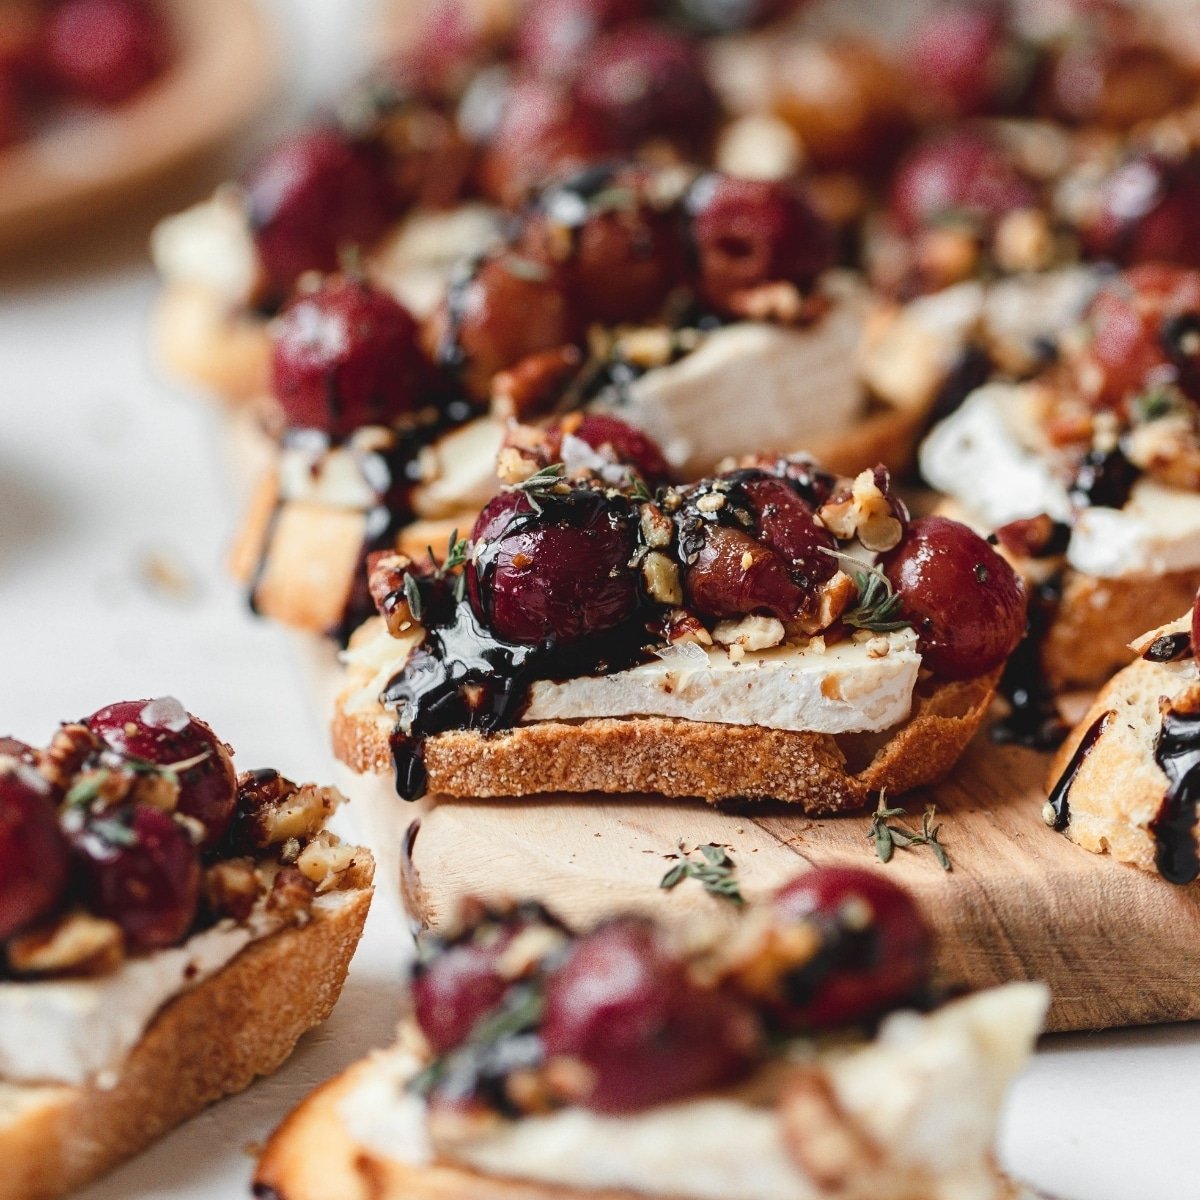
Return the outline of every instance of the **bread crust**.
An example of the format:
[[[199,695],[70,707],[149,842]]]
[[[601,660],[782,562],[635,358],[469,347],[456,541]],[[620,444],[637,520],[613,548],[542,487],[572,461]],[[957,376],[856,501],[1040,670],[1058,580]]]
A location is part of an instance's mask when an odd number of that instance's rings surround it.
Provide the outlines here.
[[[1102,690],[1054,757],[1045,785],[1049,794],[1066,770],[1082,740],[1105,713],[1114,713],[1083,761],[1068,792],[1069,822],[1065,831],[1072,841],[1093,853],[1105,854],[1148,871],[1156,871],[1156,842],[1150,826],[1161,807],[1170,783],[1154,758],[1154,744],[1161,725],[1160,698],[1200,692],[1194,678],[1176,669],[1139,658],[1115,675]]]
[[[953,766],[981,724],[993,698],[999,672],[972,680],[939,684],[917,694],[912,715],[903,725],[884,735],[831,735],[653,717],[538,722],[486,737],[470,730],[438,734],[426,743],[425,758],[430,793],[462,797],[515,797],[551,792],[586,793],[656,793],[671,797],[699,797],[711,802],[734,798],[773,799],[797,804],[808,814],[824,814],[861,808],[880,790],[898,793],[940,780]],[[392,723],[382,708],[367,713],[347,711],[345,692],[335,707],[333,741],[337,757],[359,773],[386,773],[393,768],[388,736]]]
[[[341,1121],[340,1104],[372,1073],[375,1056],[365,1059],[314,1092],[286,1120],[269,1141],[255,1176],[256,1194],[264,1200],[638,1200],[637,1194],[627,1191],[600,1191],[498,1178],[443,1164],[414,1167],[376,1156],[355,1141]],[[1033,1199],[1013,1184],[1004,1187],[1005,1200]]]
[[[1192,604],[1200,587],[1200,568],[1168,574],[1112,579],[1096,577],[1068,570],[1063,581],[1062,598],[1042,648],[1043,667],[1048,681],[1057,689],[1101,684],[1134,658],[1128,645],[1147,629],[1169,622]]]
[[[271,348],[266,319],[249,310],[228,310],[215,294],[199,286],[166,285],[157,299],[151,322],[152,349],[156,357],[172,374],[222,396],[233,403],[246,403],[270,391]]]
[[[370,906],[369,870],[365,870],[362,886],[347,892],[337,908],[318,907],[307,926],[283,930],[247,947],[216,975],[173,1000],[161,1011],[121,1067],[115,1086],[0,1086],[0,1200],[51,1200],[79,1187],[145,1148],[162,1135],[215,1101],[245,1089],[256,1077],[274,1072],[291,1053],[300,1037],[329,1016],[342,988]]]

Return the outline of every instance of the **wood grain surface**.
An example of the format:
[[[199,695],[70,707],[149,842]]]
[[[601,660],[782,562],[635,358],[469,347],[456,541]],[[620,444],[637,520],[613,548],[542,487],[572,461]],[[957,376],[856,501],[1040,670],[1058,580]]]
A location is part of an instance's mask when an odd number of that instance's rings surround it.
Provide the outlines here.
[[[1019,749],[993,746],[982,736],[969,751],[954,779],[907,801],[915,825],[926,802],[935,801],[953,871],[944,873],[928,849],[900,850],[888,866],[876,861],[866,814],[812,821],[778,806],[751,804],[725,809],[645,797],[442,801],[412,806],[396,798],[388,780],[345,779],[381,860],[383,886],[398,886],[417,924],[436,930],[451,921],[462,896],[530,896],[543,900],[572,923],[587,924],[620,910],[640,909],[670,920],[685,920],[701,909],[734,914],[729,902],[710,897],[691,879],[670,892],[658,887],[678,842],[728,845],[746,898],[760,897],[812,865],[850,864],[880,871],[913,891],[938,934],[940,972],[948,984],[977,988],[1020,979],[1045,979],[1055,993],[1049,1024],[1052,1030],[1089,1030],[1200,1018],[1200,887],[1177,888],[1153,876],[1082,850],[1041,823],[1043,756]]]

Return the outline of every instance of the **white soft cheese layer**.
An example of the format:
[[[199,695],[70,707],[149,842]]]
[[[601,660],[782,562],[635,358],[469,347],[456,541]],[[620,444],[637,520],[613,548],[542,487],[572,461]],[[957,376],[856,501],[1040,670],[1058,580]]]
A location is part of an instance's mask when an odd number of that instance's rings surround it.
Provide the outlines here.
[[[248,945],[281,929],[281,922],[260,907],[243,926],[226,921],[195,935],[182,945],[128,959],[116,971],[96,978],[0,983],[0,1081],[7,1083],[54,1083],[78,1085],[94,1078],[103,1086],[106,1074],[117,1072],[158,1011],[172,998],[202,983],[225,967]],[[318,906],[340,905],[342,897],[335,893],[317,899]]]
[[[151,252],[157,270],[169,283],[196,286],[210,292],[231,307],[248,304],[252,298],[259,274],[259,262],[246,215],[244,199],[236,189],[222,188],[210,199],[160,221],[152,233]]]
[[[1114,578],[1187,570],[1200,566],[1200,495],[1143,478],[1136,483],[1124,508],[1087,507],[1074,514],[1064,483],[1056,477],[1047,458],[1021,444],[1011,424],[1011,414],[1025,393],[1021,385],[989,384],[970,395],[961,408],[932,431],[920,450],[921,471],[933,486],[956,499],[981,526],[990,530],[1013,520],[1043,513],[1074,525],[1066,559],[1074,569],[1097,577]]]
[[[763,451],[794,451],[814,439],[847,430],[859,414],[863,393],[857,372],[856,349],[862,330],[862,317],[858,304],[847,298],[809,329],[787,329],[764,323],[746,322],[723,327],[707,334],[696,349],[674,363],[649,370],[617,395],[602,397],[593,407],[606,409],[644,430],[658,442],[671,466],[689,479],[704,474],[723,458]]]
[[[343,1103],[340,1115],[351,1133],[363,1146],[381,1157],[420,1166],[440,1157],[495,1176],[591,1190],[611,1189],[700,1200],[818,1200],[832,1193],[807,1175],[787,1148],[777,1111],[729,1096],[707,1096],[617,1118],[576,1109],[484,1126],[444,1147],[430,1145],[423,1104],[403,1090],[419,1064],[401,1050],[379,1056],[376,1069]],[[838,1105],[881,1149],[881,1163],[862,1163],[862,1178],[844,1180],[835,1194],[843,1200],[995,1200],[999,1195],[990,1156],[1000,1109],[1008,1085],[1026,1061],[1045,1015],[1049,995],[1040,984],[1014,984],[951,1003],[929,1016],[901,1012],[885,1021],[876,1040],[862,1048],[825,1054],[819,1061]]]
[[[1064,484],[1056,478],[1046,457],[1021,444],[1011,424],[1011,415],[1024,394],[1021,385],[998,383],[987,385],[970,394],[959,409],[933,429],[920,449],[921,472],[932,486],[956,499],[989,529],[1023,518],[1047,513],[1056,520],[1069,521],[1073,512]]]
[[[578,677],[564,682],[539,681],[533,685],[523,722],[596,717],[662,716],[717,723],[832,734],[891,729],[908,717],[921,660],[914,631],[907,629],[861,642],[843,642],[825,648],[785,646],[751,652],[736,661],[722,648],[677,647],[655,661],[607,675]]]

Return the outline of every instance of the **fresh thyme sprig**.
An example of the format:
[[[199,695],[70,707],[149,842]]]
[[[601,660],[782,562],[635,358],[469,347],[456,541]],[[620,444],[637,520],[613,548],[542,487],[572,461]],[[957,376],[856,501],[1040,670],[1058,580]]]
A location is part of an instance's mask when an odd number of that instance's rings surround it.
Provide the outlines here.
[[[709,894],[728,900],[737,905],[744,904],[744,899],[734,875],[737,866],[724,847],[716,844],[701,845],[691,852],[686,850],[680,841],[677,863],[669,869],[660,882],[660,888],[670,891],[687,878],[698,880]],[[703,863],[692,860],[689,855],[698,851],[702,855]]]
[[[513,489],[524,493],[535,512],[540,515],[543,510],[537,497],[547,495],[562,483],[565,470],[564,463],[555,463],[542,468],[524,480],[511,486]]]
[[[895,818],[908,816],[906,809],[887,806],[886,793],[881,793],[876,812],[872,816],[871,826],[866,836],[873,841],[878,858],[885,864],[891,861],[895,848],[907,849],[913,847],[928,846],[944,871],[952,871],[952,865],[945,849],[940,842],[939,837],[941,826],[932,824],[937,810],[931,805],[927,807],[922,817],[921,831],[917,832],[902,824],[890,824]]]
[[[655,498],[651,493],[643,479],[639,476],[635,475],[632,490],[632,498],[636,501],[644,503],[652,502]]]
[[[463,567],[468,560],[470,549],[469,539],[460,538],[456,528],[450,535],[446,554],[440,564],[431,546],[426,546],[430,561],[436,564],[432,578],[441,581],[451,572]],[[419,582],[416,576],[406,570],[402,583],[404,594],[413,620],[419,622],[422,618],[423,600]],[[454,582],[455,599],[460,602],[465,594],[466,576],[460,571]]]
[[[180,774],[208,759],[212,751],[205,750],[189,758],[166,764],[157,764],[134,755],[122,754],[113,750],[105,750],[105,758],[118,760],[116,765],[102,765],[83,774],[65,794],[64,803],[67,808],[82,808],[91,804],[101,796],[104,787],[111,776],[122,771],[137,775],[157,775],[171,784],[178,784]]]
[[[894,591],[886,575],[878,567],[870,567],[855,572],[853,578],[859,594],[858,603],[842,615],[842,620],[852,627],[881,633],[892,632],[909,627],[911,622],[900,616],[901,599]]]

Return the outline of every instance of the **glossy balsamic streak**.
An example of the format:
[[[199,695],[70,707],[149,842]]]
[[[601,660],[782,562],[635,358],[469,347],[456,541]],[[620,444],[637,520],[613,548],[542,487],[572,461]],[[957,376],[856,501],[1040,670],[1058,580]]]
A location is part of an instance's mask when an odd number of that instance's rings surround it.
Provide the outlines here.
[[[1197,804],[1200,800],[1200,713],[1183,712],[1167,707],[1163,713],[1161,730],[1155,744],[1155,760],[1168,779],[1168,789],[1158,812],[1150,825],[1157,847],[1156,864],[1163,877],[1174,884],[1188,884],[1200,875],[1200,853],[1196,844]]]
[[[1069,793],[1079,772],[1102,734],[1115,714],[1111,711],[1106,711],[1097,718],[1085,733],[1066,768],[1050,793],[1048,804],[1054,814],[1053,829],[1062,833],[1070,823]]]
[[[991,727],[990,736],[997,744],[1014,744],[1044,751],[1056,748],[1066,737],[1069,728],[1060,713],[1053,690],[1046,679],[1042,664],[1042,650],[1045,637],[1056,613],[1061,597],[1061,582],[1056,578],[1035,589],[1030,594],[1027,635],[1009,659],[1002,674],[999,690],[1010,706],[1010,712]]]
[[[1144,660],[1157,663],[1167,663],[1181,660],[1192,654],[1192,645],[1190,635],[1185,631],[1163,635],[1153,641],[1141,656]]]

